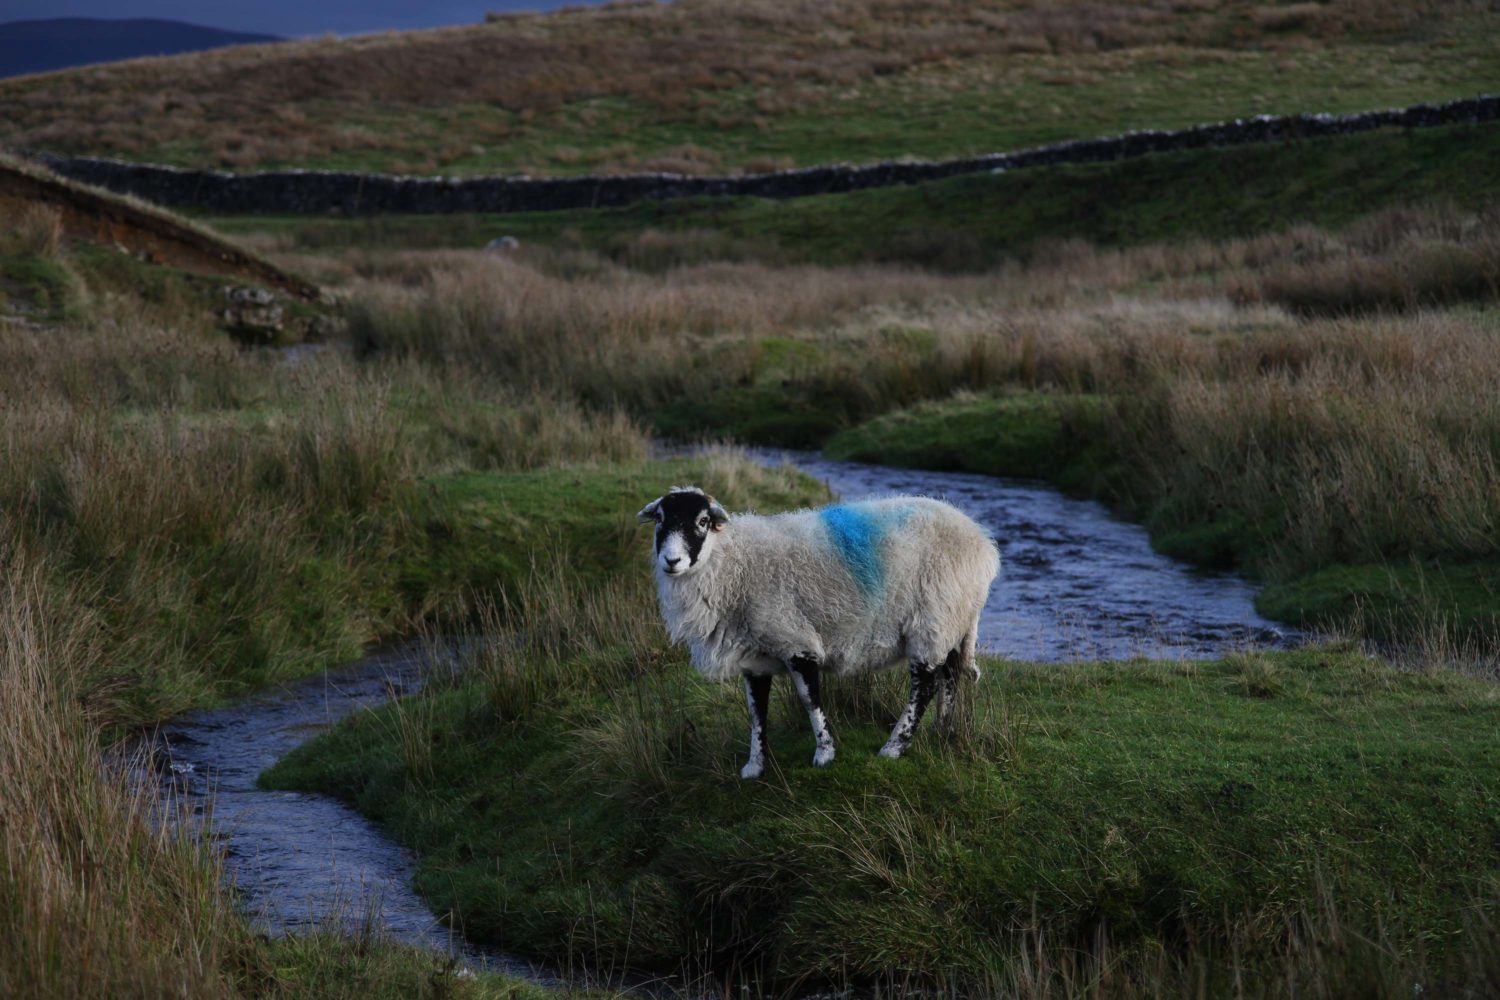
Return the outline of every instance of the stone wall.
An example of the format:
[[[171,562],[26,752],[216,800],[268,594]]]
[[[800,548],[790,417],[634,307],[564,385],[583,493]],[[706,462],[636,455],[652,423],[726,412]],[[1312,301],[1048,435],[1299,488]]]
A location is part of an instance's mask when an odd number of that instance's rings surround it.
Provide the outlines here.
[[[729,177],[707,177],[666,174],[540,178],[528,176],[447,178],[305,170],[239,174],[181,169],[106,159],[34,154],[35,158],[64,176],[169,206],[221,213],[347,214],[484,212],[499,213],[619,206],[646,199],[746,195],[770,198],[789,198],[919,182],[970,173],[1117,160],[1161,152],[1343,135],[1389,127],[1412,128],[1493,121],[1500,117],[1500,96],[1481,96],[1448,102],[1345,115],[1263,116],[1172,131],[1138,131],[1112,137],[1061,143],[1014,152],[951,160],[886,162],[859,166],[831,165]]]

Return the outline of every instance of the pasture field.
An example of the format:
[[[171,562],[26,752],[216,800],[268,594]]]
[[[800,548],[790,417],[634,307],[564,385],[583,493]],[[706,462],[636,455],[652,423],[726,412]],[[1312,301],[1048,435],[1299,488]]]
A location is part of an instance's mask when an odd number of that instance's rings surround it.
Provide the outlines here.
[[[1437,100],[1500,90],[1492,12],[1481,0],[1370,0],[1285,4],[1232,0],[1119,4],[924,0],[856,0],[788,5],[777,0],[690,0],[668,4],[626,3],[539,16],[503,16],[469,27],[257,46],[92,67],[0,82],[0,144],[212,168],[331,167],[410,173],[737,172],[830,162],[958,156],[1147,128],[1168,128],[1260,114],[1335,113]]]
[[[227,233],[252,234],[277,251],[343,252],[357,248],[407,249],[478,248],[500,233],[523,241],[592,250],[637,270],[658,271],[707,260],[834,264],[887,263],[952,273],[983,272],[1071,238],[1106,247],[1209,241],[1258,236],[1300,224],[1340,227],[1384,209],[1445,205],[1477,210],[1492,203],[1498,190],[1491,165],[1500,153],[1500,128],[1488,124],[1410,131],[1385,131],[1296,143],[1168,153],[1125,162],[1021,170],[785,202],[754,199],[691,199],[645,202],[618,209],[488,215],[395,216],[349,219],[266,216],[217,217],[210,221]]]
[[[1500,205],[1495,125],[1179,154],[775,203],[697,201],[497,218],[205,219],[330,294],[322,340],[289,348],[249,345],[221,328],[222,282],[72,239],[44,208],[0,224],[0,993],[7,996],[534,997],[546,991],[358,932],[265,939],[239,913],[210,844],[176,835],[138,785],[99,753],[162,719],[355,659],[374,643],[416,635],[499,635],[456,680],[349,720],[268,771],[265,784],[337,794],[421,854],[417,888],[465,934],[570,966],[715,976],[717,987],[790,995],[826,988],[1054,997],[1488,996],[1500,992],[1500,695]],[[723,7],[682,0],[423,33],[159,60],[0,83],[0,141],[237,167],[287,162],[421,169],[748,169],[768,149],[777,163],[899,155],[920,117],[924,157],[1265,110],[1344,110],[1493,89],[1494,39],[1474,4],[1322,4],[1134,4],[1103,20],[1066,5],[825,4],[798,10],[845,59],[813,59],[786,35],[782,6],[736,4],[722,63],[659,60],[672,32],[711,52]],[[1309,648],[1203,662],[1029,663],[991,658],[954,739],[923,730],[909,760],[872,758],[902,694],[894,675],[828,685],[840,757],[829,771],[810,767],[811,739],[785,690],[772,708],[772,777],[750,784],[734,777],[745,736],[739,693],[700,682],[659,626],[636,509],[674,482],[700,482],[733,509],[787,509],[828,499],[820,483],[749,459],[735,444],[813,447],[864,461],[1042,478],[1145,524],[1160,550],[1256,580],[1264,614],[1323,630]],[[381,116],[328,141],[350,106],[338,86],[237,137],[272,88],[368,84],[378,68],[410,91],[373,95]],[[456,100],[433,60],[468,68],[512,54],[518,70]],[[481,151],[433,142],[473,115],[505,125]],[[140,105],[140,114],[98,115],[99,94]],[[689,458],[661,457],[677,442],[721,443]],[[509,254],[476,249],[503,232],[522,240]],[[693,102],[660,100],[692,73]]]

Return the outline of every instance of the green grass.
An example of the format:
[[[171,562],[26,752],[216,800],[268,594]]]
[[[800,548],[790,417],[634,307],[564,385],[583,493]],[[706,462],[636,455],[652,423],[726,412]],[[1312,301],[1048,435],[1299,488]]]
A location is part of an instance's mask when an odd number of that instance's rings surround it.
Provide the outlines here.
[[[389,136],[392,147],[423,134],[435,145],[456,134],[483,134],[500,127],[511,131],[503,141],[477,143],[441,165],[444,174],[532,173],[573,176],[605,170],[638,169],[650,159],[690,145],[708,152],[707,173],[843,162],[874,162],[904,156],[936,159],[989,153],[1147,128],[1170,129],[1261,114],[1345,113],[1488,92],[1500,86],[1500,75],[1484,63],[1490,46],[1479,36],[1427,58],[1382,45],[1350,46],[1314,53],[1184,51],[1163,56],[1015,57],[957,71],[938,68],[874,79],[862,87],[808,87],[785,109],[767,116],[756,105],[774,90],[750,87],[707,92],[695,112],[669,117],[630,97],[579,101],[528,123],[484,105],[413,109],[328,107],[328,124],[359,125]],[[360,170],[390,170],[393,151],[376,147],[261,162],[264,167],[318,167]],[[139,159],[188,165],[205,160],[202,148],[147,150]]]
[[[262,778],[268,787],[322,791],[348,800],[422,855],[416,885],[439,909],[453,908],[469,934],[541,957],[577,956],[666,972],[694,966],[759,971],[780,984],[873,980],[892,973],[955,982],[1014,963],[1024,927],[1080,943],[1104,926],[1123,953],[1148,941],[1208,940],[1225,919],[1255,914],[1275,925],[1332,887],[1351,927],[1381,922],[1407,946],[1440,955],[1459,938],[1476,902],[1492,899],[1499,871],[1500,702],[1493,687],[1447,674],[1406,674],[1354,655],[1317,651],[1235,657],[1209,664],[1125,663],[1044,665],[988,662],[969,740],[955,750],[923,731],[911,756],[896,763],[875,757],[901,699],[897,686],[832,685],[840,757],[828,770],[813,769],[805,720],[788,699],[778,699],[770,735],[776,764],[765,782],[737,779],[743,727],[739,690],[704,684],[675,656],[656,673],[599,696],[569,698],[524,721],[497,721],[477,683],[357,717],[291,755]],[[432,751],[420,773],[409,768],[398,734],[413,720]],[[554,671],[599,671],[598,658],[556,663]]]
[[[1494,200],[1500,189],[1489,166],[1500,153],[1500,124],[1403,132],[1389,131],[1311,141],[1163,154],[1116,163],[1029,169],[998,175],[980,174],[923,184],[777,202],[750,198],[643,203],[619,209],[467,216],[418,216],[341,220],[248,216],[214,218],[213,225],[232,233],[286,233],[299,245],[313,248],[381,245],[406,247],[481,246],[499,232],[547,247],[578,244],[624,256],[641,231],[710,230],[722,235],[735,254],[828,264],[884,260],[951,270],[981,270],[1043,241],[1075,237],[1114,246],[1250,235],[1302,222],[1335,227],[1386,207],[1446,203],[1475,209]]]
[[[31,254],[0,254],[0,309],[12,314],[21,315],[38,322],[58,322],[77,317],[83,305],[83,287],[77,275],[64,262]]]
[[[433,147],[450,146],[455,135],[483,136],[504,129],[506,138],[454,148],[441,165],[444,175],[526,173],[563,176],[642,169],[650,160],[690,146],[700,151],[696,172],[714,173],[830,163],[866,163],[906,156],[936,159],[991,153],[1147,128],[1170,129],[1261,114],[1347,113],[1488,92],[1500,87],[1500,75],[1485,63],[1490,44],[1478,36],[1429,57],[1381,45],[1350,46],[1314,53],[1181,51],[1160,56],[1014,57],[957,70],[934,68],[869,81],[864,87],[806,87],[784,108],[768,116],[757,109],[774,89],[746,87],[706,92],[690,114],[667,115],[629,96],[585,99],[530,120],[480,103],[421,108],[324,106],[313,117],[327,128],[364,128],[387,139],[360,149],[264,157],[256,166],[385,171],[414,158],[395,151],[425,138]],[[144,149],[132,158],[185,166],[200,165],[209,159],[204,146],[190,143]]]
[[[423,622],[450,627],[470,621],[483,603],[516,601],[530,585],[534,574],[556,560],[584,569],[586,578],[598,582],[639,561],[641,534],[634,512],[675,483],[713,481],[703,460],[681,460],[612,466],[566,466],[530,472],[468,472],[428,477],[414,484],[399,484],[364,508],[324,511],[314,530],[316,542],[290,545],[270,582],[264,552],[243,540],[207,538],[177,548],[173,572],[181,587],[162,588],[163,604],[156,610],[188,649],[216,649],[214,674],[199,674],[142,664],[118,710],[128,719],[156,719],[167,711],[239,697],[268,684],[357,658],[370,642],[403,637]],[[822,489],[805,477],[770,473],[729,494],[738,505],[792,506],[821,498]],[[142,569],[130,554],[108,559],[90,547],[74,551],[74,567],[105,593],[130,588],[129,577]]]
[[[595,467],[559,467],[516,473],[463,473],[424,481],[414,520],[423,526],[424,540],[398,556],[394,576],[410,603],[430,607],[473,608],[475,596],[517,600],[539,567],[545,572],[550,564],[563,562],[590,584],[600,584],[641,561],[643,531],[636,521],[635,512],[676,483],[702,483],[722,493],[709,466],[697,458]],[[730,488],[727,501],[751,507],[782,508],[814,503],[826,495],[820,486],[805,476],[770,471],[754,476],[747,487]]]
[[[1412,561],[1402,565],[1334,565],[1292,580],[1270,584],[1256,598],[1259,611],[1280,620],[1323,627],[1348,627],[1349,623],[1370,634],[1390,638],[1443,628],[1474,651],[1486,650],[1500,630],[1500,561]]]
[[[276,938],[266,942],[257,957],[260,965],[245,984],[247,995],[313,997],[330,1000],[545,1000],[550,997],[565,1000],[602,1000],[616,994],[564,989],[549,989],[511,976],[488,972],[475,973],[445,956],[366,934],[345,935],[326,930],[317,933]]]
[[[934,401],[886,414],[828,439],[824,450],[830,458],[936,470],[978,473],[987,475],[1046,479],[1072,492],[1092,492],[1105,475],[1098,423],[1103,417],[1100,397],[1064,394],[1022,393],[998,396],[964,395],[945,401]]]

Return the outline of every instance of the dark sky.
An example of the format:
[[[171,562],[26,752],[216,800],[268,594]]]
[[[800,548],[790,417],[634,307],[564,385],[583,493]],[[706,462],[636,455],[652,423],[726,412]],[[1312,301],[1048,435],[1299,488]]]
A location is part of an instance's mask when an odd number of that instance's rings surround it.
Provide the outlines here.
[[[74,17],[105,18],[154,18],[183,21],[206,26],[292,37],[327,33],[354,34],[392,29],[407,29],[482,22],[486,11],[515,10],[544,10],[592,0],[407,0],[260,0],[248,3],[241,0],[37,0],[0,0],[0,24],[6,21]]]

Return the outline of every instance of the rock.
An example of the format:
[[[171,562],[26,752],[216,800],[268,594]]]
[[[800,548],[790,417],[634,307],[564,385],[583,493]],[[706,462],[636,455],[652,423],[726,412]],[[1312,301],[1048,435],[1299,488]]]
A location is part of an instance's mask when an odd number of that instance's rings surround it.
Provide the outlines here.
[[[239,286],[222,286],[221,292],[227,301],[234,305],[240,305],[267,306],[275,303],[275,294],[262,288]]]
[[[491,240],[486,244],[485,249],[492,252],[510,252],[519,248],[520,244],[519,240],[514,237],[508,235],[504,235]]]
[[[220,319],[228,330],[236,336],[252,342],[271,343],[279,339],[284,326],[285,310],[274,294],[266,290],[251,287],[224,286],[220,289],[228,304],[220,314]]]

